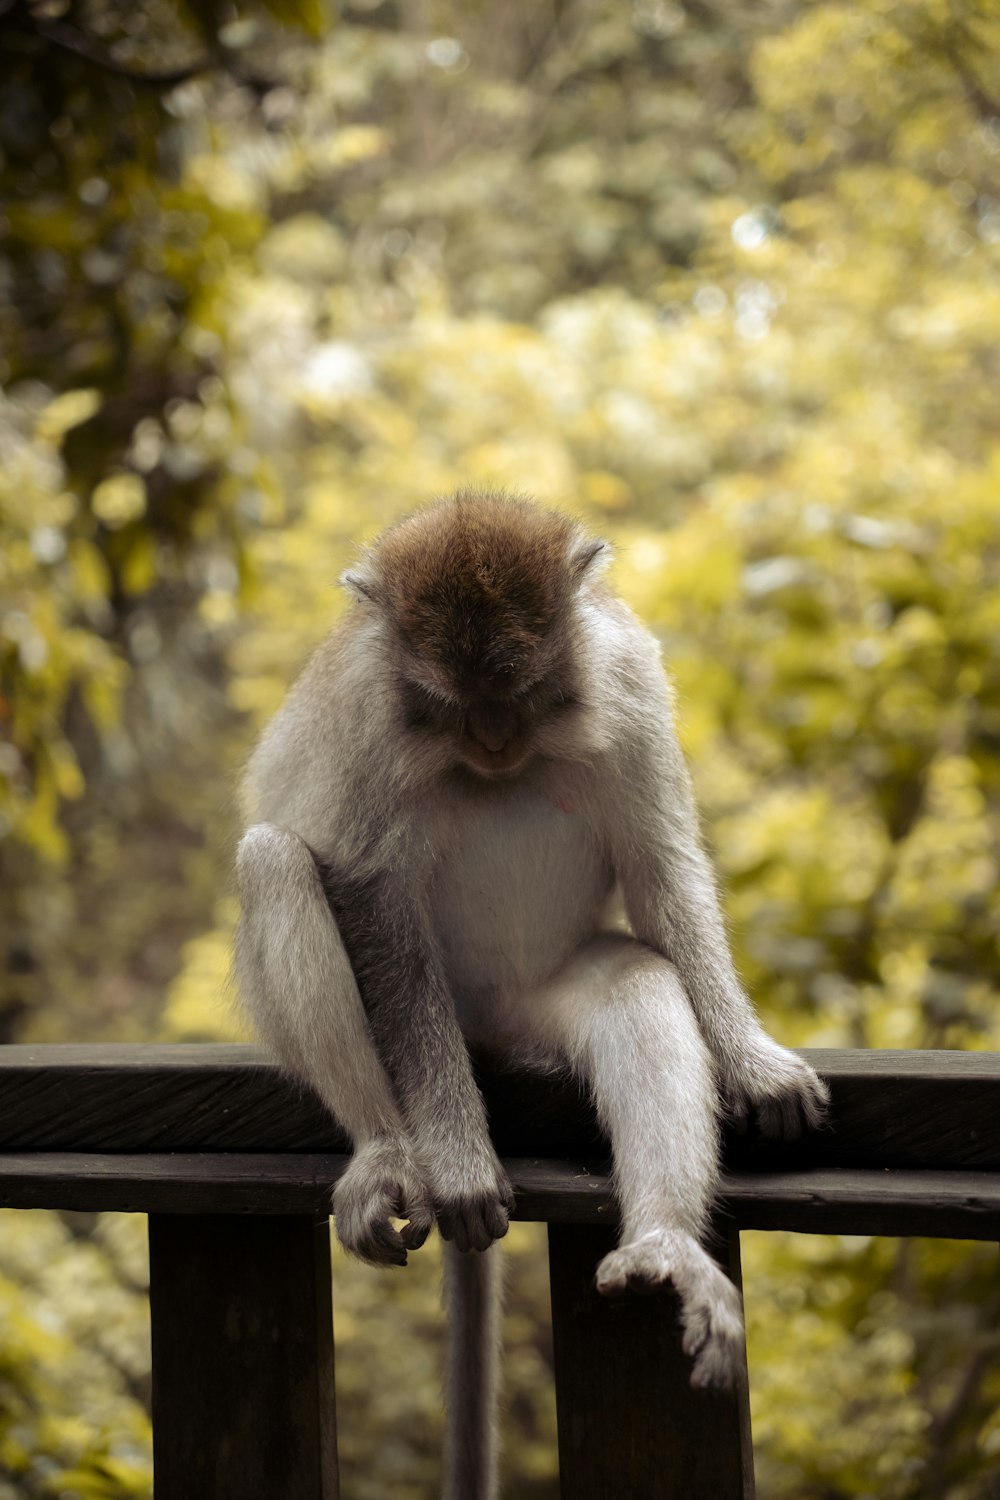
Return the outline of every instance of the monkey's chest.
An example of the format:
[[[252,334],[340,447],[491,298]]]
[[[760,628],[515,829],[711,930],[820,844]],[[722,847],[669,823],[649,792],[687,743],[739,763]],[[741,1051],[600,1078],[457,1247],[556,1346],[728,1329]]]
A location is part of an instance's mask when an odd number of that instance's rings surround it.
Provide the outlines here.
[[[438,862],[431,890],[433,920],[453,988],[458,994],[527,987],[549,978],[595,929],[611,885],[611,871],[581,814],[564,812],[540,794],[525,793],[523,797],[467,809],[458,834],[449,840]]]

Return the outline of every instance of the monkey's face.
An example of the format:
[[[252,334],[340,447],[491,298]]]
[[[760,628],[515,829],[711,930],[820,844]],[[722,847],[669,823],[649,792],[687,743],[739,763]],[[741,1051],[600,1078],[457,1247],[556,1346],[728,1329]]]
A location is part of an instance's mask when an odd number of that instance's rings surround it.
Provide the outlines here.
[[[390,657],[399,686],[405,729],[434,743],[451,761],[486,779],[514,776],[543,750],[546,728],[576,705],[573,670],[575,602],[584,577],[604,545],[586,538],[569,518],[503,496],[464,494],[410,517],[383,535],[360,570],[345,574],[347,586],[382,614],[391,632]]]
[[[555,667],[555,640],[545,633],[531,639],[522,631],[516,641],[496,630],[495,612],[481,608],[476,621],[483,629],[454,641],[444,652],[409,634],[403,635],[402,694],[406,724],[412,732],[446,739],[453,751],[455,760],[479,776],[492,779],[513,776],[535,756],[539,729],[568,705],[568,694]]]

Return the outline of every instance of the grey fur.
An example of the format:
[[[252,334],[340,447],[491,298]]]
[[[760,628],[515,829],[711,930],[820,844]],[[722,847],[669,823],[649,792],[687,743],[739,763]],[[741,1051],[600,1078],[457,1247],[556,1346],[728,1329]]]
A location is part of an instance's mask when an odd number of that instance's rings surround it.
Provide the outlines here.
[[[466,1041],[484,1043],[522,1061],[572,1066],[588,1083],[613,1144],[623,1243],[597,1267],[597,1286],[607,1294],[670,1280],[678,1290],[695,1384],[725,1385],[737,1375],[743,1339],[739,1295],[701,1246],[716,1187],[720,1114],[756,1118],[764,1133],[788,1136],[819,1120],[826,1093],[812,1070],[765,1034],[735,974],[687,772],[673,728],[670,690],[654,639],[585,567],[560,625],[561,678],[540,678],[530,760],[507,780],[488,781],[456,762],[447,706],[422,701],[434,688],[400,680],[398,635],[368,571],[348,624],[322,645],[265,735],[247,770],[245,802],[249,823],[237,860],[244,911],[236,949],[240,984],[251,1019],[291,1072],[310,1083],[351,1134],[357,1150],[333,1201],[338,1231],[347,1248],[377,1264],[398,1263],[426,1237],[432,1211],[455,1247],[480,1251],[505,1232],[512,1199],[472,1076]],[[489,1350],[453,1348],[446,1495],[488,1500],[495,1494],[494,1438],[480,1416],[495,1382]],[[449,1257],[453,1331],[494,1326],[481,1280],[497,1257],[495,1251],[462,1267]],[[473,1402],[478,1458],[458,1429]],[[616,930],[614,899],[624,901],[628,930]]]

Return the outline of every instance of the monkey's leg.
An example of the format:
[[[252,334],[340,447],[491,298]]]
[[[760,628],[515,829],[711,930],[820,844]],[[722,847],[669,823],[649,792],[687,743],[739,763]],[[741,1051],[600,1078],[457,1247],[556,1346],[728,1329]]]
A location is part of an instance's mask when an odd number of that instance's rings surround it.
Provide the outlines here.
[[[310,1085],[351,1136],[356,1151],[334,1192],[334,1212],[339,1237],[347,1249],[376,1264],[406,1264],[406,1250],[424,1243],[433,1221],[430,1199],[385,1072],[377,1056],[351,966],[331,914],[311,852],[299,836],[267,823],[250,828],[240,843],[236,862],[243,910],[236,943],[236,972],[244,1003],[256,1030],[290,1072]],[[400,1234],[390,1223],[393,1216],[410,1219]]]
[[[497,1413],[500,1378],[500,1347],[503,1289],[502,1249],[497,1243],[484,1252],[461,1252],[452,1243],[444,1246],[444,1295],[447,1314],[446,1423],[442,1500],[493,1500],[497,1493],[498,1436]]]
[[[589,942],[553,980],[525,998],[525,1023],[546,1046],[559,1050],[588,1081],[601,1119],[611,1138],[623,1225],[622,1244],[597,1267],[597,1290],[611,1296],[671,1281],[681,1298],[685,1351],[694,1357],[692,1380],[697,1385],[730,1385],[741,1365],[743,1345],[742,1313],[738,1291],[701,1246],[718,1178],[718,1104],[709,1055],[687,997],[673,966],[653,950],[620,935],[604,935]]]

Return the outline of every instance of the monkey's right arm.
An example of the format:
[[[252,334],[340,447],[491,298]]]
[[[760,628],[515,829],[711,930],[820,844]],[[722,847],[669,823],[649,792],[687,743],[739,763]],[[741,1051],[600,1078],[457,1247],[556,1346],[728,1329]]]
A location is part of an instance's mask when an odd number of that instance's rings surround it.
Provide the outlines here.
[[[491,1144],[484,1104],[473,1076],[471,1062],[427,917],[422,908],[418,879],[386,870],[364,877],[323,867],[324,884],[356,976],[377,1051],[387,1071],[418,1160],[432,1190],[435,1213],[441,1234],[462,1250],[483,1250],[506,1232],[513,1201],[511,1186]]]
[[[240,843],[236,864],[243,910],[236,945],[237,976],[244,1003],[257,1031],[291,1073],[309,1083],[351,1136],[356,1151],[334,1192],[334,1211],[339,1238],[349,1250],[374,1264],[405,1264],[407,1250],[423,1244],[433,1221],[430,1197],[385,1072],[376,1054],[352,969],[326,900],[312,852],[296,834],[263,822],[250,828]],[[393,1216],[410,1219],[400,1234],[389,1222]]]

